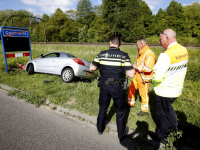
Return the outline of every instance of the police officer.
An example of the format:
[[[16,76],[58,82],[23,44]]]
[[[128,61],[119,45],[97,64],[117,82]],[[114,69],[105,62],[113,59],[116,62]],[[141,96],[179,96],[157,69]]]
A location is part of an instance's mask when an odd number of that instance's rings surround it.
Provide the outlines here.
[[[131,63],[129,55],[119,49],[121,43],[120,42],[120,36],[118,35],[113,35],[110,39],[110,45],[109,50],[106,50],[99,53],[91,64],[90,66],[90,70],[93,71],[99,69],[101,78],[100,84],[100,88],[99,107],[100,107],[98,116],[97,121],[97,128],[100,135],[102,134],[105,128],[106,124],[106,116],[107,112],[110,102],[111,98],[113,98],[114,104],[116,111],[118,138],[121,140],[127,135],[128,129],[125,124],[125,116],[127,103],[126,100],[126,94],[124,89],[123,88],[123,83],[126,77],[126,75],[133,79],[135,72]]]

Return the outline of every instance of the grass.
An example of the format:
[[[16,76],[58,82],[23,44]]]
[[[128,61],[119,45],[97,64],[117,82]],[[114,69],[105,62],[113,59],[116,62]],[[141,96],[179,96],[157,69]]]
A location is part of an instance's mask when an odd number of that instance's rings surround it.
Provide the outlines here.
[[[99,107],[98,105],[99,91],[96,80],[91,81],[91,83],[82,81],[77,81],[67,84],[62,81],[61,77],[56,75],[42,74],[38,73],[30,76],[23,70],[10,71],[9,73],[6,73],[4,60],[2,47],[0,47],[0,82],[24,92],[22,95],[19,91],[9,91],[9,95],[14,95],[36,105],[37,108],[46,101],[59,105],[63,107],[76,110],[93,116],[97,116]],[[200,62],[199,64],[200,56],[199,49],[192,48],[188,48],[189,54],[189,59],[188,70],[185,81],[182,95],[174,102],[173,106],[177,116],[184,129],[183,139],[181,137],[180,142],[195,148],[199,147],[200,131],[200,91]],[[32,45],[32,59],[39,57],[40,52],[43,54],[54,51],[63,51],[84,59],[91,63],[99,52],[108,49],[108,46],[92,46],[58,45]],[[151,83],[149,90],[150,100],[150,113],[143,117],[138,117],[137,114],[140,110],[141,103],[138,95],[137,98],[135,107],[128,110],[127,113],[127,125],[133,130],[139,130],[146,132],[149,130],[154,131],[156,127],[154,92]],[[17,63],[26,64],[30,57],[25,57],[21,58],[7,58],[8,66],[14,68],[18,68]],[[132,63],[134,63],[137,55],[137,50],[135,46],[122,46],[120,49],[128,53],[131,59]],[[115,123],[116,119],[114,106],[112,100],[109,108],[107,120]],[[162,50],[162,47],[151,47],[157,58]],[[95,71],[96,75],[100,75],[98,71]],[[129,86],[131,82],[131,79],[129,79]],[[51,82],[43,82],[45,81],[53,81]]]

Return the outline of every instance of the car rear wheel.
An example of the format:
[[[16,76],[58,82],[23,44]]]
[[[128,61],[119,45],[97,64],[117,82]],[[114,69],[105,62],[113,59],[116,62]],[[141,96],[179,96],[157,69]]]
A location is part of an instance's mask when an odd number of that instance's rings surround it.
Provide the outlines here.
[[[62,72],[61,76],[63,81],[67,83],[68,83],[74,80],[75,79],[75,75],[74,74],[73,69],[69,68],[65,68]]]
[[[28,71],[28,75],[30,75],[34,74],[34,68],[33,64],[29,64]]]

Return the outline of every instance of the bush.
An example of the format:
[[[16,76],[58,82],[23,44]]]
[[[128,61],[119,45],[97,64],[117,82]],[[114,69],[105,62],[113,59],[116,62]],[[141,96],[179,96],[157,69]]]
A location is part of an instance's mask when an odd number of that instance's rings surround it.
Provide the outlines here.
[[[152,36],[147,38],[146,39],[149,44],[159,44],[159,36],[155,35]]]
[[[196,45],[200,44],[200,40],[198,38],[186,37],[177,37],[177,41],[181,44],[195,45]]]

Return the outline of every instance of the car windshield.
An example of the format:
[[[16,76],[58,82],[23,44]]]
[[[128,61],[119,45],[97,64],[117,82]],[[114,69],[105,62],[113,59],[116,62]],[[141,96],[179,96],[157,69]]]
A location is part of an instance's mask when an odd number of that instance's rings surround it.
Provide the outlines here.
[[[60,53],[50,53],[52,54],[48,54],[44,56],[42,54],[42,58],[46,58],[59,57],[60,55]]]

